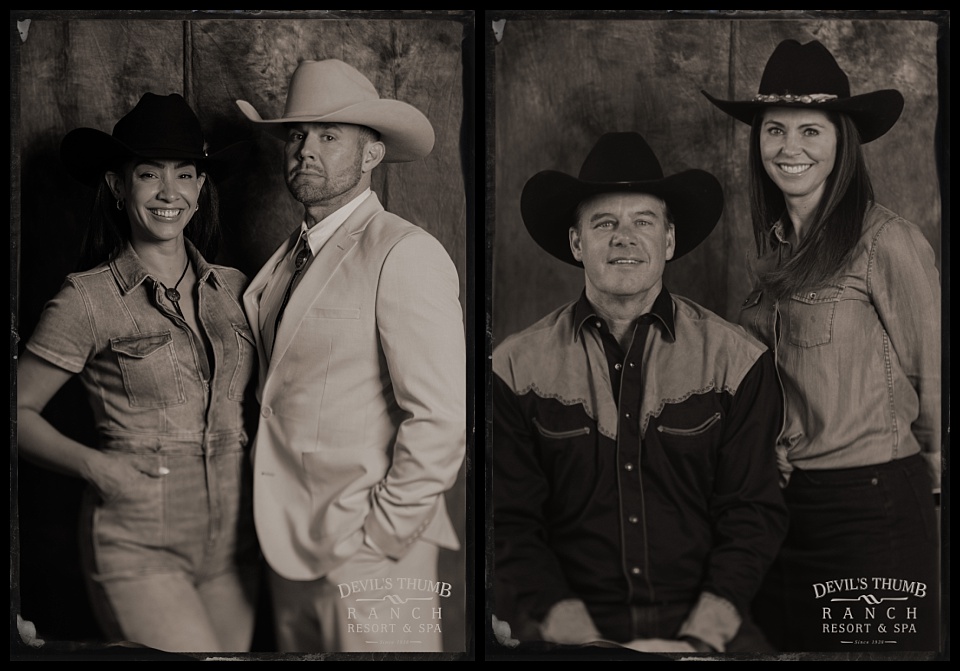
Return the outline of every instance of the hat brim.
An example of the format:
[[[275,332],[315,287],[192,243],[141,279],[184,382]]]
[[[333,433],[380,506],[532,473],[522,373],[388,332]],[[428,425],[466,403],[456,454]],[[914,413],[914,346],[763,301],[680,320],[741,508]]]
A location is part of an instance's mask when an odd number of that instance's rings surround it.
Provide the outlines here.
[[[108,169],[130,159],[138,158],[193,160],[201,171],[212,173],[216,179],[224,179],[232,175],[252,148],[252,142],[245,140],[236,142],[214,152],[206,154],[161,146],[133,149],[105,132],[91,128],[78,128],[68,133],[61,142],[60,149],[61,161],[69,174],[82,183],[96,187]]]
[[[434,129],[426,116],[414,107],[401,101],[386,99],[379,99],[357,103],[326,114],[283,117],[275,119],[264,119],[250,103],[238,99],[236,103],[243,114],[252,122],[265,125],[265,131],[284,141],[287,133],[284,123],[338,123],[367,126],[377,131],[386,149],[383,162],[409,162],[424,158],[432,151],[435,141]]]
[[[840,98],[820,103],[782,102],[773,103],[753,100],[739,101],[728,101],[715,98],[705,91],[700,91],[708,100],[723,112],[747,124],[752,124],[756,113],[770,106],[808,109],[826,112],[839,112],[849,115],[859,131],[861,145],[870,142],[884,135],[896,124],[903,110],[904,100],[901,92],[891,89],[885,89],[846,98]]]
[[[724,201],[722,187],[714,176],[704,171],[692,169],[659,180],[609,183],[583,181],[558,171],[541,171],[528,180],[521,193],[521,215],[528,232],[541,248],[560,260],[578,267],[583,265],[573,257],[569,241],[569,230],[576,222],[576,210],[580,203],[592,196],[604,193],[632,192],[649,194],[662,199],[667,205],[672,215],[675,231],[675,250],[671,261],[678,259],[696,248],[715,228],[723,211]]]

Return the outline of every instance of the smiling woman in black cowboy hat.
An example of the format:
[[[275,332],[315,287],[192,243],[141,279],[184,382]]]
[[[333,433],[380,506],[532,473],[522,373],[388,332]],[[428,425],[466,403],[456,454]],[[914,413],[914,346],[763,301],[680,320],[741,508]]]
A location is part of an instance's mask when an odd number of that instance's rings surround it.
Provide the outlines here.
[[[239,300],[247,280],[238,270],[210,264],[204,256],[214,254],[217,228],[217,201],[210,170],[241,157],[246,147],[240,142],[212,155],[206,152],[199,120],[181,96],[146,93],[109,134],[87,127],[69,132],[61,144],[61,157],[69,174],[98,191],[85,246],[83,271],[68,276],[59,294],[47,304],[18,368],[18,429],[21,454],[43,466],[86,479],[90,485],[83,506],[82,552],[92,603],[106,637],[170,651],[241,651],[249,649],[253,631],[259,558],[250,509],[250,489],[242,406],[257,357]],[[100,444],[85,446],[58,432],[41,414],[53,395],[74,375],[80,375],[93,409]]]
[[[493,352],[492,396],[496,614],[518,639],[577,645],[606,638],[648,652],[764,651],[770,648],[751,621],[748,607],[785,534],[786,514],[779,488],[772,444],[779,426],[780,404],[771,356],[759,342],[690,300],[670,293],[662,282],[665,265],[696,248],[714,230],[723,210],[723,192],[713,175],[695,168],[666,176],[648,143],[636,132],[603,134],[587,157],[577,177],[550,170],[537,173],[525,185],[519,206],[527,230],[542,248],[561,261],[583,267],[585,288],[580,297],[500,344]]]
[[[937,535],[934,492],[939,490],[940,437],[939,280],[932,250],[918,228],[876,202],[860,146],[886,134],[897,121],[905,104],[899,91],[885,89],[852,96],[847,77],[823,43],[780,42],[766,64],[757,95],[751,100],[723,101],[703,92],[719,109],[752,127],[749,151],[753,224],[758,252],[758,283],[742,305],[740,323],[774,350],[785,402],[785,418],[776,447],[791,516],[791,530],[759,604],[772,639],[785,650],[865,650],[881,638],[883,650],[937,650]],[[835,595],[852,602],[863,598],[907,600],[893,616],[909,626],[877,630],[877,622],[857,612],[860,638],[831,625],[841,620],[843,608],[832,609],[816,586],[847,578],[856,579]],[[892,584],[926,585],[913,595],[882,589]],[[896,583],[873,583],[873,577],[895,579]]]

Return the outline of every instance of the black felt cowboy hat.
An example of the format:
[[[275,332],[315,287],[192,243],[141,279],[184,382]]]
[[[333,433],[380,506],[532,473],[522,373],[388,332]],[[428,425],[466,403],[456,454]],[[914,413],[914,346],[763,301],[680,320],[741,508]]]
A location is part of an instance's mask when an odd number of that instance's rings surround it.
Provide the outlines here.
[[[86,185],[97,186],[106,170],[116,168],[125,161],[136,157],[159,159],[180,159],[196,161],[202,171],[212,167],[218,176],[226,176],[228,169],[246,155],[252,143],[245,140],[234,143],[215,152],[206,151],[200,122],[182,96],[176,93],[163,96],[148,92],[142,96],[136,106],[116,123],[111,134],[92,128],[78,128],[71,131],[62,140],[60,150],[61,159],[69,174]]]
[[[582,164],[578,178],[552,169],[539,172],[527,181],[521,194],[521,214],[525,225],[532,238],[547,252],[564,262],[582,267],[572,254],[569,242],[569,229],[576,224],[577,208],[581,202],[593,196],[606,193],[627,192],[650,194],[663,200],[671,212],[675,230],[674,260],[691,251],[707,237],[716,225],[722,213],[724,202],[722,189],[717,179],[706,171],[691,169],[666,177],[656,156],[642,136],[634,132],[616,132],[601,136]]]
[[[890,88],[851,96],[848,78],[828,49],[817,40],[806,44],[790,39],[781,42],[767,61],[756,96],[751,100],[729,101],[717,99],[705,91],[701,91],[712,103],[724,112],[745,123],[751,124],[757,112],[769,106],[815,109],[826,112],[840,112],[848,115],[859,131],[861,143],[867,143],[880,137],[890,130],[900,117],[904,104],[903,95],[898,91]]]

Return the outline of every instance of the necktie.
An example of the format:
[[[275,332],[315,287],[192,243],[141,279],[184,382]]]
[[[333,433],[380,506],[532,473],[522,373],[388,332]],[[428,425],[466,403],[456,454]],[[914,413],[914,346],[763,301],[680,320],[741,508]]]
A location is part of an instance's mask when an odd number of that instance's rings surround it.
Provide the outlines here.
[[[283,313],[291,295],[293,288],[295,282],[303,270],[311,254],[310,248],[305,238],[303,245],[294,258],[294,271],[286,290],[276,318],[274,332],[274,338],[276,336]]]

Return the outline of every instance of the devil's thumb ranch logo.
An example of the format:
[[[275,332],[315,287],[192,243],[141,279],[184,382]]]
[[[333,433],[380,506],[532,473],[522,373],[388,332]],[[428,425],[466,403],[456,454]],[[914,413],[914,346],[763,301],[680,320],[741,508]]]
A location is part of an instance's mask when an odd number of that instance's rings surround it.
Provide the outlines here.
[[[821,633],[825,635],[837,635],[838,642],[852,644],[896,644],[917,633],[918,621],[930,588],[923,582],[881,577],[859,577],[836,579],[812,584],[815,599],[820,600]]]
[[[352,601],[347,610],[347,634],[361,634],[382,644],[395,645],[401,650],[406,644],[415,646],[424,635],[436,635],[442,633],[443,599],[451,597],[452,589],[451,583],[420,578],[384,577],[349,581],[338,584],[340,599]]]

